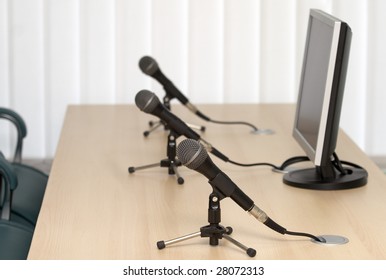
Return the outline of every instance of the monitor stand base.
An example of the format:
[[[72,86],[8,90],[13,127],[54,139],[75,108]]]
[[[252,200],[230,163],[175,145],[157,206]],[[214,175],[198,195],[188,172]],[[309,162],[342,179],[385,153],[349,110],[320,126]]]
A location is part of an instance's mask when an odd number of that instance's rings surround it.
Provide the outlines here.
[[[314,167],[309,169],[305,169],[295,170],[288,173],[284,175],[283,180],[284,183],[291,186],[301,188],[317,190],[338,190],[349,189],[364,186],[367,182],[368,173],[365,169],[355,168],[348,168],[348,174],[343,175],[337,172],[335,177],[328,180],[323,180],[320,175]]]

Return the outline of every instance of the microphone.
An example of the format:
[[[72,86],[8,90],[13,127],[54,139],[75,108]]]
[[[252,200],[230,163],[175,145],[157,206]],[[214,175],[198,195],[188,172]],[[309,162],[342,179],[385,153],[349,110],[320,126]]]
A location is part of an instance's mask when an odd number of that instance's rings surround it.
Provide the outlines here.
[[[158,81],[164,88],[167,93],[173,97],[177,98],[177,99],[191,111],[196,114],[199,112],[197,108],[189,102],[188,98],[180,92],[174,84],[163,74],[158,65],[156,61],[152,57],[148,56],[143,56],[139,62],[139,66],[142,72],[152,77]]]
[[[187,97],[178,90],[176,86],[163,74],[158,65],[155,59],[149,56],[143,56],[139,62],[139,66],[142,72],[152,77],[158,81],[164,88],[167,94],[171,95],[171,96],[176,98],[192,112],[199,117],[204,120],[210,122],[219,124],[232,125],[246,125],[252,128],[254,132],[260,131],[257,127],[252,124],[246,122],[238,121],[221,121],[213,120],[198,110],[194,105],[190,103]],[[267,130],[260,133],[273,133]]]
[[[209,179],[209,183],[220,195],[220,199],[229,197],[244,210],[248,212],[260,222],[275,231],[281,234],[288,234],[306,236],[311,238],[319,242],[325,242],[324,240],[312,235],[305,233],[290,232],[272,220],[265,212],[255,205],[253,200],[244,193],[232,180],[213,163],[202,144],[195,140],[191,139],[185,139],[177,146],[177,156],[183,165],[202,174]]]
[[[168,127],[180,135],[183,135],[187,138],[198,140],[204,142],[210,152],[224,161],[228,163],[229,158],[216,149],[210,144],[204,140],[193,130],[184,122],[171,112],[163,105],[155,94],[150,91],[146,90],[142,90],[137,93],[135,98],[135,102],[138,108],[142,111],[149,114],[156,116],[166,123]]]

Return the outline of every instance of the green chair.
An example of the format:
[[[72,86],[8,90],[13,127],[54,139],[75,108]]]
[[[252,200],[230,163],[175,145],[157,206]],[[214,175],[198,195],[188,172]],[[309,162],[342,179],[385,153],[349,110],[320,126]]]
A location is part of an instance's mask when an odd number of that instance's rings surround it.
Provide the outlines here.
[[[12,165],[8,163],[2,155],[0,155],[0,185],[1,201],[2,207],[0,211],[0,260],[21,260],[27,258],[33,234],[33,228],[16,222],[12,220],[12,195],[18,185],[17,176],[13,169]]]
[[[6,119],[13,123],[17,130],[17,140],[13,161],[15,163],[21,163],[22,147],[23,143],[23,139],[26,137],[27,133],[27,128],[25,123],[21,116],[19,114],[12,110],[7,108],[0,107],[0,118]]]
[[[27,134],[27,129],[24,121],[21,116],[14,111],[10,109],[0,107],[0,118],[6,119],[13,123],[17,130],[17,142],[12,164],[13,168],[18,180],[18,187],[13,192],[13,205],[12,209],[15,214],[30,222],[33,226],[35,225],[39,214],[45,191],[48,179],[47,175],[41,171],[35,168],[22,163],[22,154],[23,140]]]

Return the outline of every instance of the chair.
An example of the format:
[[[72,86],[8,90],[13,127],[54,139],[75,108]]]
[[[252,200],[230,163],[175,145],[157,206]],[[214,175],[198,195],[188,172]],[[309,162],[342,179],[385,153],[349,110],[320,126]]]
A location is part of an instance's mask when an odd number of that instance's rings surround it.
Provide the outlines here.
[[[21,159],[23,140],[26,136],[27,134],[27,128],[25,123],[21,116],[13,110],[1,107],[0,108],[0,118],[3,118],[8,120],[14,124],[17,130],[17,141],[14,156],[13,162],[16,163],[21,163]]]
[[[48,176],[41,171],[33,167],[23,164],[22,163],[22,152],[23,140],[27,134],[27,129],[24,121],[21,116],[14,111],[10,109],[0,107],[0,117],[11,121],[15,126],[17,130],[17,142],[12,164],[13,168],[18,180],[18,187],[13,192],[13,205],[12,209],[15,214],[20,216],[31,223],[33,225],[35,225],[39,214],[45,191],[48,179]]]
[[[2,193],[1,200],[2,208],[0,211],[0,260],[7,260],[26,259],[28,254],[33,234],[33,228],[13,221],[11,217],[12,209],[12,195],[18,184],[17,176],[13,169],[12,165],[6,161],[4,157],[0,154],[0,193]]]

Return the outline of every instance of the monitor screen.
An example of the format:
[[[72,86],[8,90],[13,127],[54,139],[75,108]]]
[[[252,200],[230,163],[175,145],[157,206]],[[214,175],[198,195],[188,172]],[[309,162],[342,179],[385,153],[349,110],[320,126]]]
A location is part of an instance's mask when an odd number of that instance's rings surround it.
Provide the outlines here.
[[[307,149],[311,149],[309,156],[315,161],[315,154],[317,147],[321,118],[327,116],[322,116],[322,110],[325,94],[329,92],[331,86],[326,83],[327,79],[333,34],[333,27],[311,17],[310,20],[310,29],[307,50],[305,54],[303,74],[297,115],[295,127],[296,133],[301,135],[308,145]]]
[[[313,163],[315,168],[294,171],[284,175],[284,182],[290,185],[307,188],[326,189],[349,188],[366,184],[367,172],[364,179],[361,169],[359,177],[350,175],[357,171],[343,169],[339,170],[335,167],[341,165],[335,153],[338,134],[340,117],[352,34],[348,24],[320,10],[310,10],[301,77],[293,135],[308,157]]]

